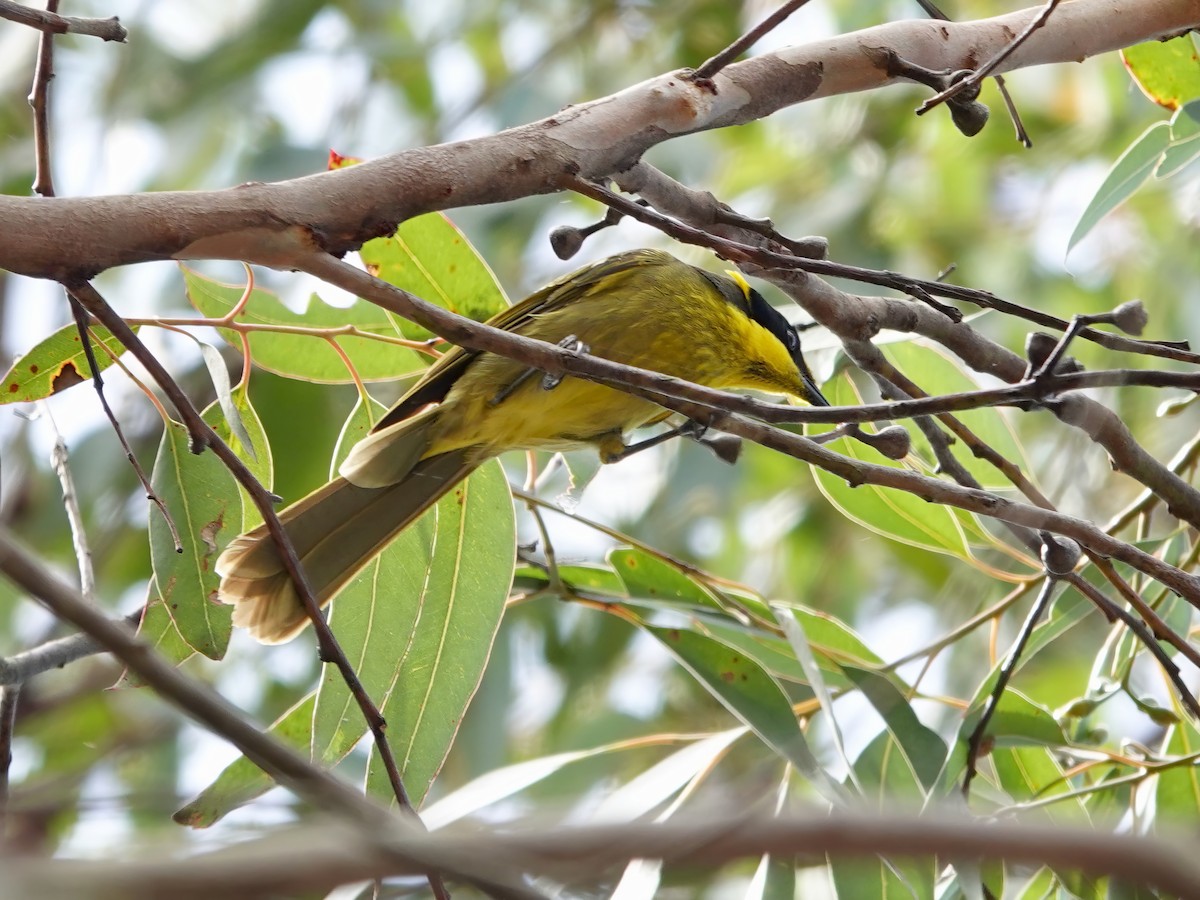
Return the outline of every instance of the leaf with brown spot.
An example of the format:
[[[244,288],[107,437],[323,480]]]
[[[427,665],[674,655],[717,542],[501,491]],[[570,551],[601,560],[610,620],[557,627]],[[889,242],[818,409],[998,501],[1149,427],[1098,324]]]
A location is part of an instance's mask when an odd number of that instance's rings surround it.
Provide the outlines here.
[[[30,402],[46,398],[92,378],[90,370],[76,325],[65,326],[43,340],[16,360],[0,382],[0,403]],[[113,355],[119,356],[125,349],[107,329],[96,325],[90,329],[93,340],[93,349],[101,372],[113,363]],[[110,348],[112,355],[103,348]]]
[[[151,479],[156,495],[164,501],[177,528],[183,552],[177,554],[169,529],[158,509],[149,505],[151,558],[157,583],[164,586],[162,593],[170,617],[182,638],[194,649],[215,660],[224,656],[231,630],[231,608],[208,601],[219,585],[214,565],[219,550],[239,529],[227,523],[241,523],[241,501],[237,486],[227,469],[213,453],[191,454],[187,430],[179,423],[169,422],[160,445]]]

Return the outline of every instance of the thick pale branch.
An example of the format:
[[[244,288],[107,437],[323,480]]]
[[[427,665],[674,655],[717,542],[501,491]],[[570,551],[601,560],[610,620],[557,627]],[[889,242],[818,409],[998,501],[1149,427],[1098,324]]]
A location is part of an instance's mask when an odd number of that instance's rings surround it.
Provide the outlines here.
[[[1173,896],[1194,896],[1200,873],[1183,844],[1160,838],[1016,821],[984,822],[939,812],[918,816],[893,813],[811,812],[780,816],[732,817],[716,813],[660,822],[634,822],[598,826],[509,828],[504,830],[450,829],[397,841],[390,859],[377,842],[362,842],[360,833],[334,823],[306,826],[191,858],[163,858],[155,854],[109,861],[6,860],[6,880],[14,895],[77,896],[103,884],[112,896],[199,898],[324,891],[342,883],[415,873],[403,859],[454,860],[479,872],[506,873],[513,882],[520,872],[581,885],[601,881],[634,858],[662,859],[666,864],[711,869],[732,861],[769,854],[807,864],[824,863],[827,855],[840,859],[880,855],[972,860],[999,860],[1118,878],[1127,884],[1156,887]]]
[[[816,98],[877,87],[890,81],[879,48],[888,48],[927,68],[969,68],[994,54],[1038,12],[1027,10],[976,22],[899,22],[768,54],[727,67],[707,87],[670,72],[602,99],[571,107],[541,121],[482,138],[397,153],[359,166],[274,184],[249,184],[220,192],[180,192],[56,200],[0,196],[0,267],[34,277],[78,281],[113,266],[172,258],[229,258],[280,266],[302,245],[339,254],[370,238],[391,232],[397,223],[421,212],[504,201],[559,190],[570,177],[602,178],[627,169],[654,145],[686,134],[753,121],[790,105]],[[1068,3],[1006,62],[1006,69],[1079,60],[1200,24],[1196,0],[1078,0]]]

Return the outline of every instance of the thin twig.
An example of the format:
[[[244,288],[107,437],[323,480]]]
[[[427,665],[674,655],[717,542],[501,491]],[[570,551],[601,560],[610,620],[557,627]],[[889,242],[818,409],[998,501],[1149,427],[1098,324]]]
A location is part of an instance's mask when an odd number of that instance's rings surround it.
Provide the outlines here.
[[[416,823],[421,823],[403,785],[397,763],[385,733],[386,723],[376,705],[368,694],[324,617],[289,538],[274,509],[273,497],[258,481],[250,470],[203,419],[189,398],[133,331],[88,281],[66,285],[69,292],[127,348],[148,372],[174,405],[189,432],[193,453],[211,449],[252,497],[278,549],[282,561],[313,624],[322,661],[335,664],[366,720],[400,808]],[[429,880],[436,897],[445,898],[449,896],[439,875],[433,873]]]
[[[60,16],[56,14],[57,0],[49,4],[50,10],[43,12],[9,0],[0,0],[0,17],[21,24],[40,30],[47,35],[70,33],[98,37],[106,41],[126,42],[127,32],[115,16],[106,19],[83,17]]]
[[[760,39],[783,22],[794,12],[808,2],[808,0],[790,0],[723,50],[703,63],[688,76],[693,80],[701,83],[712,78]]]
[[[976,87],[993,71],[1000,65],[1035,32],[1044,26],[1050,15],[1059,4],[1060,0],[1047,0],[1039,14],[1031,20],[1025,28],[994,56],[967,77],[958,81],[941,92],[926,100],[917,111],[918,116],[923,114],[941,103],[946,101],[970,87]]]
[[[1032,148],[1032,142],[1010,95],[1003,75],[996,75],[995,80],[1015,130],[1017,140],[1027,149]],[[942,10],[929,0],[916,0],[922,9],[932,18],[944,21],[953,21]]]
[[[108,402],[104,389],[105,385],[91,339],[87,313],[75,295],[68,290],[68,297],[87,362],[91,373],[93,386],[102,407],[121,445],[127,459],[138,478],[146,494],[147,499],[156,506],[168,527],[176,553],[182,552],[182,544],[178,530],[164,501],[158,496],[125,435],[119,421]]]
[[[1083,547],[1089,559],[1143,619],[1131,630],[1159,662],[1179,690],[1182,702],[1200,720],[1200,703],[1184,683],[1177,667],[1158,644],[1157,639],[1168,643],[1200,669],[1200,651],[1167,625],[1116,570],[1105,556]],[[1024,474],[1017,466],[980,438],[955,417],[943,414],[937,417],[976,457],[986,461],[1018,488],[1029,501],[1042,509],[1055,510],[1055,506]],[[923,396],[923,391],[895,368],[870,343],[858,342],[852,348],[856,363],[873,372],[887,396],[889,391],[896,396]],[[1080,575],[1074,572],[1062,577],[1101,610],[1111,622],[1118,617],[1128,625],[1136,620]],[[942,450],[938,457],[946,472],[963,486],[979,489],[981,485],[941,443],[929,437],[936,450]],[[1005,523],[1015,536],[1036,554],[1043,542],[1033,531]]]
[[[28,99],[33,115],[35,154],[35,179],[33,185],[34,192],[44,197],[55,196],[50,156],[49,106],[49,87],[54,76],[53,65],[53,31],[47,30],[40,36],[33,84]],[[48,0],[46,13],[22,7],[31,15],[57,18],[58,0]],[[6,2],[0,9],[1,15],[8,6]]]
[[[999,673],[979,721],[968,739],[966,767],[961,789],[964,797],[969,796],[970,786],[977,772],[977,761],[985,733],[1032,634],[1054,595],[1054,589],[1058,582],[1057,578],[1048,575],[1039,594],[1018,635]]]
[[[7,827],[10,774],[12,751],[21,688],[19,684],[0,685],[0,849],[4,846]]]
[[[106,652],[106,648],[89,634],[81,632],[52,640],[5,658],[0,657],[0,686],[17,685],[27,681],[36,675],[58,668],[86,657]],[[136,629],[144,614],[144,609],[140,609],[118,621]]]
[[[80,587],[83,597],[90,602],[95,602],[95,578],[91,552],[70,465],[67,445],[58,429],[49,405],[44,403],[43,411],[55,434],[55,442],[51,456],[52,467],[58,477],[62,491],[63,501],[80,575]]]
[[[729,413],[719,406],[677,399],[669,389],[677,385],[682,396],[685,384],[660,374],[569,352],[564,348],[489,327],[457,317],[326,253],[291,257],[289,264],[378,304],[472,348],[493,351],[554,374],[569,373],[623,389],[721,431],[735,434],[822,468],[854,485],[869,483],[904,490],[930,502],[944,503],[991,517],[1071,537],[1080,544],[1124,562],[1158,580],[1200,608],[1200,579],[1100,530],[1090,522],[1001,497],[987,491],[963,488],[910,471],[859,461],[821,447],[804,437]],[[639,387],[633,384],[659,384],[668,390]],[[695,387],[687,383],[687,393]]]

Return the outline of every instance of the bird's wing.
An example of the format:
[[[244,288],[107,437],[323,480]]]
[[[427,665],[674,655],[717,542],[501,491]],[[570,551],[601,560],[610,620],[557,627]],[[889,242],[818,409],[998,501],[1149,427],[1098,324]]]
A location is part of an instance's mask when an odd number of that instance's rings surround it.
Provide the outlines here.
[[[533,319],[572,303],[585,300],[601,291],[608,293],[618,289],[623,281],[633,273],[647,266],[674,262],[673,258],[659,250],[638,250],[617,255],[570,274],[544,287],[520,302],[496,314],[486,324],[499,329],[518,333]],[[408,418],[429,404],[441,402],[464,371],[481,351],[454,346],[431,365],[424,375],[376,424],[372,430],[377,432]]]

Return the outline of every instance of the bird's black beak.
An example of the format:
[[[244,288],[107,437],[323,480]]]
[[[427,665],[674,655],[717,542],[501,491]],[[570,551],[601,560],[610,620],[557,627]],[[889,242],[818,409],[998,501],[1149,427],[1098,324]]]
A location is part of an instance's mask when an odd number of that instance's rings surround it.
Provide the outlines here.
[[[804,399],[808,401],[810,405],[827,407],[831,405],[821,392],[814,379],[800,350],[798,348],[792,356],[801,376],[802,383],[805,391]]]

